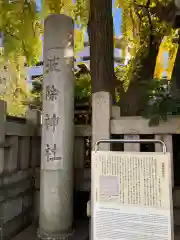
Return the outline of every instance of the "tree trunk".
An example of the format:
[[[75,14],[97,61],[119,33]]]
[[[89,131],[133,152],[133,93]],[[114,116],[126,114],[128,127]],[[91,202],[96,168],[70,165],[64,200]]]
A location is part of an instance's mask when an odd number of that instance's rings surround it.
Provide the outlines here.
[[[144,100],[144,84],[149,81],[153,79],[154,71],[156,63],[156,59],[158,54],[159,48],[159,43],[156,44],[152,44],[148,51],[147,55],[141,59],[138,59],[142,57],[143,56],[137,56],[137,60],[135,60],[139,65],[139,61],[141,67],[139,69],[136,63],[135,70],[137,74],[135,77],[134,74],[130,80],[129,88],[128,88],[127,92],[121,91],[120,100],[121,115],[124,116],[136,116],[141,115],[141,114],[145,107],[146,103]]]
[[[102,91],[109,92],[114,95],[115,82],[114,69],[114,56],[113,33],[113,29],[112,6],[112,0],[90,0],[90,14],[88,27],[90,47],[90,65],[92,77],[92,93],[98,92]]]
[[[174,25],[173,23],[174,23],[175,18],[177,10],[177,8],[174,2],[175,1],[169,1],[169,3],[167,4],[163,4],[163,1],[156,1],[156,3],[155,7],[152,7],[150,8],[151,14],[155,14],[161,21],[165,21],[167,23]]]
[[[176,57],[173,70],[172,75],[172,80],[175,81],[177,89],[180,90],[180,44],[179,44]]]

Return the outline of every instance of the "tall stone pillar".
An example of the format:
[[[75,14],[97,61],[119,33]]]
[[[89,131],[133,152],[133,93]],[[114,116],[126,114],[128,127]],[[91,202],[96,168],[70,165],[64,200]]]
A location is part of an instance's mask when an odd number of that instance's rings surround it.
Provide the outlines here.
[[[40,200],[39,238],[43,239],[67,239],[72,232],[73,206],[73,162],[74,128],[74,78],[72,70],[73,70],[73,21],[70,17],[63,15],[50,15],[45,21],[44,26],[45,30],[44,37],[44,69],[43,92],[43,105],[42,128],[42,141],[41,164]]]

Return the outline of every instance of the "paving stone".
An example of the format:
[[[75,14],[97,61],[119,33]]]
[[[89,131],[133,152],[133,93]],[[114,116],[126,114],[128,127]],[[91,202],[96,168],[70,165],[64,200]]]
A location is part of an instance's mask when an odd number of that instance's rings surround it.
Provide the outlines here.
[[[71,239],[69,240],[88,240],[88,234],[89,230],[88,221],[80,221],[76,223],[75,232]],[[25,240],[23,239],[30,240],[38,240],[37,234],[37,230],[35,226],[33,225],[32,225],[26,229],[11,240]]]

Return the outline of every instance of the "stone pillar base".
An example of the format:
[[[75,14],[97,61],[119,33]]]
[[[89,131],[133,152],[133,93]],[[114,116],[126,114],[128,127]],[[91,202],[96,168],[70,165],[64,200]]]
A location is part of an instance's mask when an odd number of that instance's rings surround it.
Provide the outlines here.
[[[47,233],[40,231],[38,228],[37,234],[38,238],[42,240],[70,240],[74,233],[74,231],[73,231],[70,233],[64,233],[60,234],[62,233],[56,234]]]

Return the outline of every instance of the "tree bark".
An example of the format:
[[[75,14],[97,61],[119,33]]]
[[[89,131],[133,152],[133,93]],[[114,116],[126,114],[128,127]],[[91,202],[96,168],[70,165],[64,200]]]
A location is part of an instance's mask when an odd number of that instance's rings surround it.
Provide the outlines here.
[[[172,1],[171,0],[168,4],[164,5],[163,2],[157,1],[156,4],[156,6],[150,9],[152,14],[154,14],[162,21],[164,21],[170,24],[174,25],[175,15],[176,17],[177,8],[174,2]]]
[[[148,53],[145,57],[141,56],[137,56],[137,59],[135,60],[138,64],[139,66],[139,62],[141,66],[142,67],[138,68],[136,63],[134,71],[135,70],[137,74],[138,75],[133,75],[131,79],[130,80],[129,88],[128,88],[127,92],[121,91],[120,96],[120,103],[121,115],[124,116],[140,116],[146,105],[146,103],[144,97],[144,89],[145,91],[144,85],[147,81],[147,83],[151,80],[153,79],[154,71],[156,63],[156,59],[158,54],[159,48],[159,43],[155,43],[150,46],[150,47],[147,51],[149,52]]]
[[[174,11],[174,7],[170,4],[165,6],[162,4],[157,4],[154,8],[150,7],[151,1],[152,0],[148,0],[146,5],[142,5],[134,4],[134,6],[136,13],[139,18],[140,22],[140,26],[139,31],[140,41],[143,46],[144,42],[144,36],[141,37],[141,31],[142,15],[139,15],[138,11],[143,9],[143,16],[146,16],[148,18],[149,30],[149,42],[143,54],[141,53],[138,57],[138,54],[136,55],[134,71],[130,80],[129,88],[128,88],[127,92],[121,91],[120,101],[121,109],[121,115],[126,116],[132,116],[141,115],[143,110],[146,106],[146,102],[144,97],[144,93],[146,90],[144,85],[153,79],[155,66],[160,44],[161,42],[161,36],[158,40],[154,35],[154,25],[152,19],[152,12],[158,16],[163,15],[162,13],[166,12],[166,21],[171,21]],[[167,8],[170,12],[168,16],[167,12]]]
[[[179,44],[176,57],[173,70],[172,75],[172,80],[175,81],[177,89],[180,90],[180,82],[179,78],[180,74],[180,66],[179,68],[180,64],[180,44]]]
[[[114,54],[113,33],[113,29],[112,6],[112,0],[90,0],[90,14],[88,27],[90,47],[90,64],[92,79],[92,93],[103,91],[110,92],[114,96],[115,81],[114,70]]]

